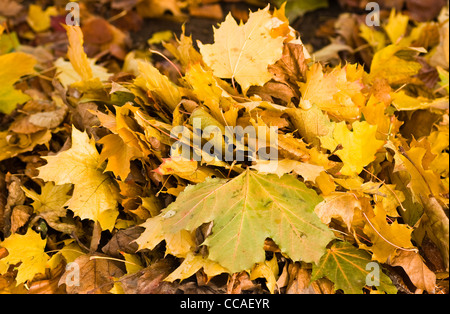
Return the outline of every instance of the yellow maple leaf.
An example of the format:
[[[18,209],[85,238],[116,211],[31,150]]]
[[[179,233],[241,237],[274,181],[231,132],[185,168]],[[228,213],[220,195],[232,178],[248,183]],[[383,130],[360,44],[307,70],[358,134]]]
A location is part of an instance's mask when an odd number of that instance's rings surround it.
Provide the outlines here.
[[[14,88],[14,84],[23,76],[34,73],[34,66],[36,65],[36,61],[33,56],[20,52],[15,52],[0,56],[0,76],[1,80],[0,89],[0,112],[8,114],[15,109],[17,104],[23,103],[29,99],[29,96]]]
[[[67,55],[74,69],[80,76],[84,80],[90,80],[93,76],[92,70],[90,66],[88,58],[84,50],[83,44],[84,42],[83,34],[81,29],[79,26],[75,26],[63,25],[66,30],[69,42],[69,47]]]
[[[36,274],[45,273],[46,264],[49,258],[49,257],[44,251],[46,244],[46,239],[41,239],[40,234],[30,229],[29,229],[25,235],[14,234],[7,238],[2,242],[0,242],[0,247],[5,247],[8,251],[8,255],[0,260],[0,274],[4,274],[8,269],[10,265],[21,263],[17,268],[18,271],[16,279],[17,284],[23,283],[29,280],[32,280]]]
[[[375,52],[380,50],[385,47],[386,42],[386,38],[384,33],[380,31],[375,30],[375,29],[370,27],[365,24],[361,24],[360,27],[360,37],[361,37],[366,40],[369,44],[374,50]]]
[[[130,172],[130,161],[143,156],[142,152],[134,146],[130,146],[126,144],[120,135],[116,134],[109,134],[104,137],[97,142],[104,145],[100,157],[101,157],[101,161],[108,160],[107,165],[105,171],[112,171],[115,176],[119,177],[123,180],[125,180]]]
[[[175,109],[181,100],[181,94],[177,86],[169,80],[167,76],[165,76],[158,71],[154,66],[147,62],[138,61],[138,69],[140,73],[138,77],[135,81],[136,85],[144,89],[148,89],[164,102],[169,108],[172,112]]]
[[[214,28],[214,44],[208,44],[204,45],[198,41],[198,46],[206,64],[213,69],[214,74],[218,77],[231,79],[239,83],[245,93],[251,85],[263,85],[273,77],[266,67],[274,63],[282,57],[283,42],[285,38],[280,36],[273,38],[271,34],[272,16],[269,12],[269,5],[265,9],[250,13],[248,21],[244,24],[238,25],[230,13],[218,29]]]
[[[62,185],[56,186],[51,182],[47,182],[42,188],[40,194],[22,187],[27,197],[31,198],[34,201],[31,205],[33,206],[35,213],[39,214],[45,212],[54,212],[58,216],[63,217],[66,213],[66,209],[63,207],[69,198],[68,193],[71,189],[71,185]]]
[[[348,65],[342,68],[338,66],[328,73],[324,73],[321,63],[315,63],[308,71],[306,77],[306,83],[301,83],[300,86],[302,97],[300,105],[303,109],[310,109],[313,105],[317,105],[320,109],[339,119],[352,120],[360,117],[360,108],[365,102],[365,98],[361,92],[363,85],[361,81],[363,72],[361,66],[358,70],[356,65]]]
[[[78,82],[80,88],[86,87],[87,88],[93,88],[91,87],[101,88],[101,81],[107,80],[110,75],[105,68],[95,65],[96,60],[88,58],[84,50],[84,39],[82,31],[79,26],[75,26],[63,25],[66,30],[69,42],[69,46],[67,54],[70,63],[60,58],[56,60],[55,65],[59,73],[58,77],[63,85],[67,86]]]
[[[27,145],[24,145],[24,147],[14,144],[14,137],[8,137],[8,131],[0,132],[0,161],[10,158],[14,157],[24,152],[32,151],[36,145],[40,145],[48,143],[51,139],[52,135],[50,130],[43,130],[30,135],[28,139],[29,141]]]
[[[368,82],[372,82],[377,78],[385,78],[389,84],[396,85],[406,84],[412,80],[415,75],[419,72],[422,67],[420,63],[414,60],[414,56],[423,51],[423,49],[405,47],[401,45],[390,45],[376,52],[373,58],[370,70],[370,73],[366,78]]]
[[[395,153],[394,157],[395,161],[395,167],[394,171],[406,171],[408,176],[411,178],[407,186],[411,189],[413,195],[417,201],[423,201],[431,196],[435,196],[436,198],[440,199],[445,203],[446,200],[441,195],[448,193],[448,188],[445,188],[442,182],[439,174],[428,168],[425,161],[425,157],[429,152],[425,147],[416,146],[414,141],[409,151],[402,152],[390,143],[390,147],[394,148]]]
[[[258,278],[265,278],[267,282],[266,283],[267,287],[272,294],[274,293],[277,286],[277,280],[279,272],[279,268],[277,260],[275,253],[273,257],[270,261],[265,261],[262,263],[258,263],[254,266],[250,272],[250,280],[254,280]]]
[[[348,129],[346,123],[342,122],[335,124],[335,129],[326,136],[320,138],[323,147],[333,152],[336,150],[335,154],[340,157],[344,165],[340,172],[344,175],[351,176],[355,174],[359,174],[363,169],[366,166],[375,160],[375,153],[383,146],[384,142],[376,139],[377,126],[373,126],[364,121],[362,122],[357,121],[353,123],[353,132]]]
[[[319,165],[312,164],[289,159],[282,159],[273,164],[269,161],[261,160],[256,160],[255,165],[251,166],[252,169],[256,169],[260,173],[272,173],[276,174],[281,178],[284,174],[293,172],[303,177],[307,181],[314,182],[320,175],[320,174],[326,170],[323,166]]]
[[[57,16],[58,14],[56,7],[52,6],[49,7],[44,11],[40,5],[30,4],[28,14],[27,21],[31,28],[36,32],[42,32],[50,28],[51,24],[51,16]]]
[[[64,60],[62,58],[58,58],[54,63],[57,69],[58,73],[58,78],[62,85],[66,88],[71,85],[82,81],[82,77],[76,72],[72,63]],[[100,81],[105,81],[109,78],[111,74],[107,72],[105,68],[95,64],[96,60],[92,59],[88,59],[89,64],[92,70],[94,78],[93,80],[97,82]]]
[[[74,185],[73,197],[66,204],[74,213],[82,219],[89,219],[100,222],[102,229],[112,230],[116,219],[118,215],[117,204],[118,192],[111,178],[103,172],[102,164],[94,140],[90,140],[87,134],[80,131],[73,127],[72,130],[72,146],[69,150],[62,152],[55,156],[44,157],[48,164],[39,168],[40,173],[38,177],[46,181],[53,181],[56,185],[61,185],[70,183]]]
[[[185,36],[185,25],[183,24],[182,28],[182,32],[179,39],[177,39],[175,44],[170,42],[168,43],[163,43],[163,46],[184,66],[185,66],[202,62],[202,56],[193,46],[192,36]]]
[[[346,224],[349,231],[351,230],[353,218],[355,213],[355,209],[361,210],[362,206],[360,201],[355,195],[351,193],[338,192],[334,192],[329,195],[325,196],[323,201],[316,206],[314,210],[324,224],[329,224],[332,218],[336,217],[340,217],[345,224]]]
[[[191,250],[195,247],[195,243],[192,232],[185,230],[181,230],[175,233],[164,233],[162,224],[164,217],[160,215],[148,219],[140,226],[145,227],[145,230],[135,242],[139,245],[139,250],[146,249],[152,250],[156,245],[165,240],[166,244],[166,254],[170,254],[178,257],[185,258]]]
[[[372,247],[367,247],[365,248],[373,252],[372,259],[384,263],[388,260],[389,257],[393,257],[395,252],[399,249],[410,251],[414,251],[415,249],[411,242],[411,234],[413,229],[406,225],[400,224],[396,221],[389,224],[386,219],[386,213],[381,204],[377,204],[373,211],[373,217],[365,216],[367,220],[363,230],[365,234],[369,237],[372,243]]]
[[[71,191],[72,187],[70,184],[60,185],[56,185],[52,182],[47,182],[41,189],[41,193],[39,194],[32,190],[29,190],[23,187],[22,188],[26,195],[34,201],[31,205],[32,205],[36,214],[46,220],[51,227],[58,231],[70,234],[75,228],[73,225],[61,222],[60,217],[66,217],[67,210],[64,206],[71,197],[68,193]]]
[[[229,273],[229,271],[218,263],[199,255],[194,254],[193,252],[189,252],[186,257],[183,261],[181,265],[165,278],[164,281],[172,282],[178,279],[183,280],[189,278],[202,268],[209,279],[218,275],[222,273]]]
[[[393,134],[397,133],[402,123],[393,116],[386,115],[386,109],[388,108],[384,102],[378,100],[373,94],[369,99],[366,105],[361,110],[363,114],[365,119],[369,124],[377,126],[377,139],[382,140],[386,140]]]
[[[425,97],[419,96],[415,97],[408,95],[405,91],[401,90],[401,91],[391,93],[392,100],[392,104],[396,107],[397,110],[402,111],[410,111],[424,109],[439,109],[443,110],[448,109],[449,105],[449,96],[447,96],[435,99],[429,99]]]
[[[191,86],[196,97],[206,105],[210,110],[214,118],[225,125],[235,125],[237,119],[231,120],[226,120],[227,112],[222,112],[228,110],[232,111],[234,109],[233,105],[234,101],[232,99],[230,94],[220,86],[219,80],[213,75],[212,71],[206,71],[199,63],[191,65],[187,70],[185,77],[186,82]]]
[[[384,26],[384,28],[391,42],[395,44],[396,43],[405,35],[408,25],[409,21],[409,17],[406,15],[401,14],[403,13],[396,13],[395,9],[394,8],[391,12],[388,23]]]

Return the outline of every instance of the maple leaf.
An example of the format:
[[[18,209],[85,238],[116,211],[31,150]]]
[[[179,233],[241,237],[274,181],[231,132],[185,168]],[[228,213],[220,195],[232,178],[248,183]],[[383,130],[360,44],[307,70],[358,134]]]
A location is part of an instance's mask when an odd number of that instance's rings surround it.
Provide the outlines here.
[[[362,210],[361,202],[352,194],[341,192],[334,192],[329,195],[325,196],[323,201],[315,207],[315,212],[321,219],[325,224],[330,224],[332,217],[341,217],[341,218],[347,226],[350,232],[355,211],[355,209]]]
[[[74,126],[72,129],[72,146],[69,150],[62,152],[55,156],[43,157],[47,161],[47,165],[40,167],[38,177],[46,181],[54,181],[57,185],[70,184],[74,185],[73,197],[65,204],[78,216],[82,219],[89,219],[100,222],[101,228],[111,230],[114,226],[115,220],[118,214],[117,205],[118,191],[112,180],[107,174],[103,173],[102,165],[94,140],[90,140],[87,134],[79,131]]]
[[[83,42],[84,44],[82,29],[78,26],[74,26],[64,25],[66,30],[69,42],[69,47],[67,55],[74,69],[79,75],[81,79],[87,81],[93,77],[93,73],[91,68],[86,54],[84,51]]]
[[[31,28],[36,32],[42,32],[50,28],[51,24],[51,16],[57,16],[58,14],[56,7],[52,6],[47,7],[45,11],[38,5],[30,5],[28,14],[27,21]]]
[[[0,87],[0,112],[9,114],[14,110],[17,104],[23,103],[29,99],[29,96],[14,88],[14,84],[23,76],[34,73],[34,67],[37,62],[33,56],[20,52],[15,52],[0,56],[0,76],[2,80],[2,83]]]
[[[295,160],[283,159],[276,162],[278,163],[272,163],[269,161],[257,160],[255,165],[250,168],[255,169],[262,174],[270,173],[277,174],[280,178],[285,174],[293,172],[303,177],[306,181],[315,182],[316,180],[325,169],[323,166],[314,165],[314,164],[300,162]]]
[[[392,142],[388,143],[388,147],[392,148],[395,152],[394,158],[395,160],[395,166],[394,171],[406,171],[410,179],[408,185],[417,201],[422,201],[433,195],[436,197],[443,194],[448,193],[448,189],[444,187],[443,183],[438,175],[427,167],[424,163],[424,159],[428,152],[426,148],[414,145],[407,151],[402,151],[396,148]]]
[[[135,84],[141,88],[150,90],[153,93],[167,105],[172,112],[175,109],[179,103],[181,99],[181,94],[177,86],[173,83],[165,76],[160,73],[154,66],[147,62],[138,61],[138,67],[140,74],[136,80],[135,79]]]
[[[384,26],[384,28],[391,42],[395,44],[400,39],[405,35],[408,26],[409,18],[407,15],[404,15],[400,13],[396,13],[395,9],[394,8],[391,12],[388,23]]]
[[[74,69],[74,65],[70,62],[63,60],[63,58],[58,58],[54,63],[57,69],[58,73],[58,79],[66,88],[73,84],[79,83],[82,79],[79,73]],[[111,75],[106,69],[100,66],[95,64],[96,60],[92,59],[88,59],[89,65],[93,72],[93,76],[101,81],[106,81]]]
[[[177,40],[176,44],[168,43],[163,43],[164,46],[183,66],[190,65],[202,62],[202,57],[200,53],[193,47],[192,36],[185,36],[185,25],[182,25],[182,32],[179,40]]]
[[[100,162],[108,160],[107,165],[105,171],[112,171],[115,175],[123,180],[125,180],[130,172],[130,161],[134,159],[139,157],[143,157],[142,152],[134,146],[130,146],[126,144],[120,135],[116,134],[109,134],[98,141],[99,144],[103,144],[103,149],[100,155]]]
[[[335,154],[340,157],[344,165],[341,171],[342,174],[350,176],[354,174],[359,174],[363,169],[366,166],[375,160],[375,153],[383,146],[384,142],[376,139],[377,126],[373,126],[366,122],[361,122],[357,121],[352,124],[353,132],[348,129],[345,121],[335,124],[335,129],[326,136],[320,138],[323,147],[328,149],[333,152],[337,149]]]
[[[354,294],[363,294],[362,288],[366,285],[366,279],[370,272],[366,267],[371,261],[370,254],[363,250],[358,249],[346,242],[336,242],[333,245],[321,259],[317,266],[313,266],[313,271],[311,280],[315,280],[326,277],[335,283],[335,289],[342,289],[345,293]],[[388,293],[395,294],[397,290],[389,278],[384,273],[380,272],[379,281],[379,285],[375,288]]]
[[[280,37],[273,38],[270,33],[272,16],[268,11],[269,5],[265,9],[250,13],[248,21],[244,24],[238,25],[230,13],[218,29],[214,28],[214,44],[203,45],[200,41],[198,44],[201,53],[206,64],[213,69],[214,74],[221,78],[226,78],[234,80],[241,85],[244,92],[252,85],[263,85],[273,77],[268,70],[268,66],[274,64],[282,55],[284,37]]]
[[[8,269],[9,266],[21,263],[17,268],[18,272],[16,278],[17,284],[23,283],[29,280],[32,280],[36,274],[45,273],[46,264],[49,258],[49,257],[44,251],[47,241],[46,239],[41,239],[40,234],[30,229],[29,229],[25,235],[15,234],[7,238],[2,242],[0,242],[0,246],[6,248],[9,254],[0,260],[0,274],[4,274]]]
[[[192,65],[187,69],[185,77],[186,82],[192,87],[194,93],[198,99],[203,102],[206,107],[210,110],[213,117],[225,125],[230,125],[234,126],[236,123],[238,109],[234,107],[234,102],[231,98],[231,95],[220,85],[225,83],[214,76],[212,71],[207,71],[198,63]],[[235,116],[228,119],[227,118],[232,112],[236,112]]]
[[[72,84],[78,84],[78,88],[91,87],[102,87],[101,81],[107,80],[110,75],[105,68],[95,65],[96,60],[88,58],[84,50],[83,42],[84,44],[82,29],[78,26],[65,25],[63,25],[66,30],[69,42],[69,46],[67,54],[70,63],[65,61],[61,58],[55,61],[55,65],[60,73],[58,75],[60,81],[66,87]]]
[[[399,251],[391,260],[389,264],[393,266],[401,266],[405,271],[408,275],[414,285],[421,290],[425,290],[432,294],[435,292],[436,280],[436,276],[426,265],[419,254],[416,252],[403,251]]]
[[[30,198],[34,201],[31,205],[33,206],[34,210],[40,217],[44,218],[51,227],[59,231],[69,233],[69,234],[74,230],[74,226],[60,222],[60,217],[66,217],[67,209],[63,207],[71,197],[68,194],[72,188],[71,184],[56,185],[52,182],[47,182],[42,188],[40,194],[22,187],[26,196]]]
[[[284,82],[291,85],[294,89],[297,87],[297,83],[306,75],[308,68],[304,52],[303,51],[304,49],[302,45],[291,43],[285,43],[283,49],[283,54],[280,60],[279,60],[273,65],[269,65],[269,71],[273,73],[274,77],[273,78],[277,81]]]
[[[362,80],[363,69],[360,67],[349,65],[342,68],[337,67],[328,73],[324,73],[320,63],[316,63],[307,71],[306,78],[306,83],[300,83],[300,89],[302,96],[300,103],[300,107],[305,110],[310,108],[315,104],[322,110],[340,119],[350,120],[359,118],[360,114],[360,108],[364,104],[365,98],[361,92],[363,87]],[[356,74],[352,75],[354,71]]]
[[[159,174],[164,175],[170,175],[170,174],[179,176],[185,179],[194,183],[199,183],[205,181],[206,178],[215,175],[214,171],[206,167],[198,167],[198,162],[193,160],[187,160],[180,156],[175,156],[171,158],[164,159],[163,163],[156,169],[154,171]]]
[[[58,6],[29,4],[19,5],[10,0],[0,0],[0,14],[11,18],[21,11],[30,29],[25,33],[13,23],[0,25],[0,231],[6,239],[0,243],[0,292],[27,293],[55,292],[82,293],[228,292],[331,293],[362,293],[397,292],[389,278],[380,272],[380,285],[366,287],[370,268],[385,264],[396,268],[390,275],[417,287],[416,292],[434,293],[448,290],[440,276],[449,267],[448,172],[448,7],[436,20],[413,24],[416,14],[409,0],[408,15],[393,10],[381,27],[369,27],[353,14],[340,14],[333,28],[331,21],[323,30],[340,36],[312,57],[285,16],[290,7],[322,5],[325,1],[290,0],[272,11],[268,7],[245,16],[237,10],[215,29],[211,45],[199,43],[197,50],[183,25],[181,37],[162,44],[179,63],[146,61],[146,54],[134,50],[125,57],[126,35],[83,7],[83,14],[88,17],[82,29],[64,25],[69,41],[67,59],[62,58],[59,40]],[[195,145],[209,125],[224,131],[226,127],[261,127],[257,135],[276,136],[279,159],[275,163],[256,160],[251,164],[221,161]],[[193,14],[210,6],[177,0],[113,0],[112,9],[130,13],[118,18],[131,22],[134,6],[140,16],[161,16],[170,11],[179,20],[182,8]],[[191,160],[192,155],[170,149],[176,139],[169,133],[177,126],[188,127],[188,143],[202,162]],[[358,64],[330,62],[339,49],[350,50],[370,68],[369,74]],[[72,275],[66,264],[78,263],[82,282],[77,286],[63,285]],[[94,226],[92,237],[77,228],[80,217],[86,227]],[[233,152],[248,151],[247,137],[243,143],[236,143]],[[46,231],[52,240],[52,258],[46,254]],[[109,69],[96,64],[87,54],[99,56]],[[73,122],[72,138],[61,123]],[[35,38],[31,47],[18,41]],[[90,239],[90,253],[80,247]],[[104,255],[95,254],[100,244]],[[345,242],[332,242],[334,235]],[[138,29],[137,19],[129,27]],[[73,232],[81,238],[68,238]],[[208,281],[221,274],[220,280]],[[317,62],[321,57],[327,66]]]
[[[200,255],[197,255],[190,251],[180,266],[168,276],[163,280],[171,282],[180,279],[181,281],[190,277],[198,271],[202,269],[209,278],[219,275],[222,273],[228,273],[229,271],[217,263],[210,260]]]
[[[17,156],[18,155],[25,152],[32,151],[35,147],[35,146],[48,143],[51,139],[51,132],[48,130],[44,130],[29,135],[29,142],[27,146],[22,147],[15,144],[8,135],[10,134],[6,131],[4,132],[0,132],[0,161]]]
[[[184,229],[190,231],[194,230],[204,223],[213,221],[212,233],[203,243],[209,247],[208,258],[218,263],[232,272],[236,272],[250,269],[255,263],[264,261],[265,254],[262,245],[266,238],[271,238],[275,241],[282,251],[295,260],[301,260],[309,262],[317,262],[320,258],[326,245],[334,238],[333,234],[319,219],[313,212],[314,207],[322,200],[315,192],[293,177],[286,175],[281,178],[273,175],[262,175],[248,170],[239,176],[231,180],[219,179],[208,179],[203,183],[188,187],[178,196],[177,200],[164,210],[161,214],[163,218],[163,233],[174,233]]]
[[[250,280],[254,280],[258,278],[266,278],[266,284],[270,292],[273,294],[277,285],[277,278],[279,271],[278,262],[275,254],[270,261],[265,261],[261,263],[257,263],[250,272]]]
[[[372,81],[380,77],[385,78],[391,85],[400,84],[404,84],[410,82],[413,76],[417,74],[423,66],[413,58],[421,51],[420,49],[408,48],[401,45],[389,45],[376,53],[373,58],[370,70],[370,74],[368,75],[367,80]]]
[[[366,248],[373,252],[372,259],[376,260],[384,264],[398,249],[403,249],[407,251],[415,251],[415,249],[411,242],[411,234],[413,229],[406,225],[400,224],[396,221],[389,224],[386,219],[386,214],[382,206],[377,204],[374,209],[373,213],[373,217],[368,217],[366,214],[366,224],[363,230],[366,235],[370,238],[373,245]]]
[[[327,114],[324,113],[318,106],[314,104],[310,108],[306,109],[300,108],[291,108],[287,110],[293,124],[305,141],[318,147],[320,146],[319,136],[325,136],[331,132],[333,128],[333,122],[331,122]]]
[[[67,292],[70,294],[97,294],[106,293],[114,286],[114,277],[119,278],[124,274],[117,261],[107,259],[107,256],[99,254],[86,254],[78,257],[73,261],[78,267],[80,271],[80,278],[82,278],[78,284],[67,285]],[[71,280],[70,277],[73,276],[71,267],[60,277],[59,284],[65,284]]]
[[[372,95],[367,103],[365,107],[362,108],[362,112],[366,121],[370,124],[377,126],[377,132],[376,136],[378,140],[386,140],[389,136],[391,134],[397,133],[400,127],[402,122],[398,121],[394,116],[390,116],[385,113],[387,108],[386,104],[380,101],[374,96]],[[389,106],[391,102],[391,98],[388,94],[389,100]]]
[[[164,240],[166,243],[166,254],[170,254],[174,256],[182,257],[186,257],[195,245],[192,233],[186,230],[179,230],[173,233],[167,233],[163,232],[163,217],[159,215],[148,219],[144,224],[140,226],[145,227],[145,231],[134,241],[139,245],[139,250],[146,249],[154,249],[156,245]]]
[[[391,94],[392,100],[392,104],[400,111],[409,111],[423,109],[448,109],[449,103],[449,98],[448,96],[435,99],[429,99],[421,96],[415,97],[408,95],[404,90]]]
[[[361,24],[359,29],[360,31],[360,37],[361,37],[367,41],[374,50],[374,51],[378,51],[385,47],[387,39],[384,33],[380,31],[375,30],[375,29],[370,27],[365,24]]]

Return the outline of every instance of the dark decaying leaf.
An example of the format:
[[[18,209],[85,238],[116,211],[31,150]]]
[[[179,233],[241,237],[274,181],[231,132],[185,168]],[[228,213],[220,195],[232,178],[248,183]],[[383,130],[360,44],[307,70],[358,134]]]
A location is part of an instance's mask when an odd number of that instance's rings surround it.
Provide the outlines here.
[[[144,230],[144,228],[139,226],[134,226],[129,228],[120,230],[115,234],[113,236],[109,242],[101,249],[105,254],[116,257],[121,257],[121,252],[123,252],[131,254],[136,252],[139,246],[134,242],[140,235]]]
[[[70,294],[101,294],[108,293],[113,288],[114,284],[115,278],[120,278],[124,273],[122,263],[109,259],[108,256],[100,254],[87,254],[79,257],[72,263],[74,263],[61,277],[59,281],[59,285],[66,285],[66,291]],[[78,275],[78,285],[75,281]]]

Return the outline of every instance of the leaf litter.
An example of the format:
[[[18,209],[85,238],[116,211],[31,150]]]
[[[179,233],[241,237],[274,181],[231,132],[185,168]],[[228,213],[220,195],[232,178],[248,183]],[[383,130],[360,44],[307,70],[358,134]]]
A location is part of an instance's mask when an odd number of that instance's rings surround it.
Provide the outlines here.
[[[448,293],[449,241],[448,218],[448,67],[448,7],[437,3],[435,8],[424,13],[416,1],[405,1],[393,7],[383,3],[381,27],[369,27],[360,13],[344,12],[320,27],[313,35],[330,43],[319,50],[303,41],[293,26],[311,11],[325,7],[327,3],[276,2],[249,11],[233,6],[225,18],[219,1],[182,2],[178,1],[106,1],[105,7],[117,13],[107,19],[92,3],[80,1],[82,27],[64,25],[65,9],[56,5],[28,5],[5,0],[0,9],[0,283],[0,293],[374,293]],[[148,38],[146,49],[132,47],[130,33],[142,27],[140,23],[160,17],[184,22],[191,16],[220,21],[214,29],[212,42],[186,35],[187,22],[174,36],[166,31]],[[221,139],[208,133],[210,126],[224,132],[228,127],[257,127],[258,135],[275,136],[278,155],[275,165],[259,157],[260,149],[272,146],[267,142],[255,148],[249,137],[240,142],[233,138],[232,152],[217,143],[217,157],[196,148],[196,144]],[[83,285],[71,285],[73,266],[79,270]],[[194,148],[194,156],[172,148],[180,140],[185,147]],[[379,270],[378,282],[371,280],[368,265]],[[358,1],[340,1],[342,7],[354,7]],[[182,139],[172,132],[184,126]],[[200,133],[195,128],[195,118],[201,118]]]

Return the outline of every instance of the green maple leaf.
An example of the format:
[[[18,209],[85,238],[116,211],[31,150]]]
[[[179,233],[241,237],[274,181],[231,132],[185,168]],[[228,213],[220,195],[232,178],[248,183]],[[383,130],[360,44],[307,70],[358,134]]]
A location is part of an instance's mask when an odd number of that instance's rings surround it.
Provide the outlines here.
[[[335,289],[342,289],[345,293],[352,294],[362,294],[362,289],[366,284],[367,277],[373,281],[372,273],[373,269],[371,267],[367,267],[369,263],[379,264],[371,260],[370,254],[363,250],[358,249],[346,242],[337,242],[328,249],[326,254],[322,257],[318,266],[314,266],[311,281],[326,277],[335,284]],[[396,293],[397,290],[388,276],[381,272],[381,265],[380,267],[377,290],[384,291],[388,293]]]
[[[324,253],[326,245],[335,237],[326,225],[321,222],[314,212],[315,206],[322,201],[321,197],[292,176],[286,175],[280,178],[275,175],[262,175],[248,170],[239,176],[231,180],[221,179],[208,179],[204,182],[193,186],[188,186],[184,192],[180,194],[176,201],[162,212],[163,222],[163,233],[173,233],[183,230],[193,231],[204,223],[213,222],[212,234],[203,243],[209,247],[209,259],[215,261],[232,272],[236,272],[250,269],[254,264],[265,260],[265,253],[263,249],[264,240],[269,237],[276,242],[282,251],[294,260],[301,260],[307,262],[317,262]]]

